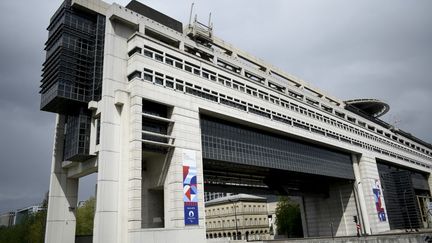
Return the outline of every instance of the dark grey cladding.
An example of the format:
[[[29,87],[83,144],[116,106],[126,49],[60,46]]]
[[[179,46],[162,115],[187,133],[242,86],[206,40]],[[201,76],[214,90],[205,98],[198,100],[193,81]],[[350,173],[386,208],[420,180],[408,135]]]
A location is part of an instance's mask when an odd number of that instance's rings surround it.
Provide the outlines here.
[[[377,164],[381,182],[382,189],[386,206],[386,209],[390,226],[390,229],[396,229],[421,228],[421,215],[418,203],[417,196],[424,196],[429,195],[430,190],[429,188],[426,174],[406,169],[406,168],[397,167],[385,161],[378,160]]]
[[[65,0],[51,19],[47,29],[49,33],[45,48],[46,52],[46,59],[43,65],[43,73],[40,87],[41,99],[41,110],[66,115],[67,129],[65,135],[64,160],[83,161],[89,157],[89,144],[91,113],[87,108],[89,101],[93,100],[97,101],[101,100],[105,23],[105,16],[98,14],[80,11],[71,7],[71,0]]]
[[[69,1],[65,1],[52,18],[48,28],[49,33],[48,40],[45,45],[46,55],[46,59],[43,65],[43,72],[41,84],[41,110],[63,114],[72,113],[84,106],[91,100],[100,100],[103,64],[104,33],[105,31],[105,16],[98,14],[94,14],[84,13],[72,8]]]
[[[203,158],[207,159],[276,169],[346,179],[354,179],[354,175],[351,158],[349,154],[331,150],[326,148],[270,133],[238,124],[206,116],[201,116],[202,141],[203,149]]]
[[[68,161],[84,161],[92,157],[89,153],[90,138],[91,112],[84,108],[80,108],[82,109],[76,114],[72,115],[66,115],[66,126],[64,145],[63,160]]]
[[[129,4],[125,7],[133,11],[151,19],[163,25],[176,31],[181,33],[183,32],[183,28],[182,23],[168,16],[141,3],[137,1],[133,0],[134,1],[129,2]]]

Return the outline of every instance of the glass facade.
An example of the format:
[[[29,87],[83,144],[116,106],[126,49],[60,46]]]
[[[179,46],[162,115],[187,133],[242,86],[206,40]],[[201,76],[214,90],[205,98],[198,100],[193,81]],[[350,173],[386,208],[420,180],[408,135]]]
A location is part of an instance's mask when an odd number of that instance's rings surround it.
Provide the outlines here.
[[[201,125],[203,152],[203,158],[211,160],[224,161],[248,165],[312,174],[348,179],[354,179],[354,175],[352,167],[351,156],[342,152],[334,151],[314,145],[292,139],[238,124],[206,116],[201,116]]]
[[[46,52],[46,59],[43,65],[43,73],[40,87],[41,99],[41,110],[62,114],[66,116],[66,129],[63,156],[65,160],[82,161],[89,158],[89,145],[90,135],[91,113],[87,108],[87,103],[92,100],[98,101],[101,99],[105,24],[105,16],[98,14],[83,11],[71,7],[71,0],[65,0],[51,19],[48,28],[49,33],[45,48]]]
[[[66,126],[64,146],[63,160],[79,161],[83,161],[91,157],[89,154],[90,136],[91,116],[91,112],[87,111],[86,109],[82,108],[78,114],[74,115],[66,115]]]
[[[421,228],[422,226],[420,214],[416,195],[429,195],[429,189],[426,176],[419,173],[381,163],[378,163],[378,169],[380,176],[389,222],[391,229]]]
[[[84,13],[70,7],[70,1],[65,1],[55,15],[54,15],[48,28],[49,34],[48,40],[46,43],[46,60],[43,65],[43,75],[40,93],[42,94],[41,101],[41,109],[47,111],[59,113],[68,113],[72,110],[71,107],[81,106],[91,100],[100,100],[101,96],[103,61],[104,38],[105,26],[105,15]]]

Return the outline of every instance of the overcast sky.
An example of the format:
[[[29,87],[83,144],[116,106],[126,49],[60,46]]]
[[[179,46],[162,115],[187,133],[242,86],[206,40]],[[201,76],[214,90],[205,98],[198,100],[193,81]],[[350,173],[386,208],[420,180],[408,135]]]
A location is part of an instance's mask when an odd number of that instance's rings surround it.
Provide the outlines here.
[[[195,0],[195,11],[202,22],[206,22],[211,11],[215,34],[224,40],[264,60],[326,92],[343,100],[357,98],[378,98],[390,104],[390,112],[382,118],[428,142],[432,141],[432,1],[374,1],[304,1],[259,1],[247,0],[201,1]],[[55,115],[39,111],[40,97],[38,92],[46,38],[49,19],[61,2],[53,0],[25,1],[6,1],[0,1],[0,27],[1,31],[0,48],[0,212],[39,203],[48,189]],[[187,24],[191,1],[141,1],[146,4]],[[94,190],[94,175],[80,189],[80,200],[86,199]],[[128,1],[118,1],[122,6],[126,5]]]

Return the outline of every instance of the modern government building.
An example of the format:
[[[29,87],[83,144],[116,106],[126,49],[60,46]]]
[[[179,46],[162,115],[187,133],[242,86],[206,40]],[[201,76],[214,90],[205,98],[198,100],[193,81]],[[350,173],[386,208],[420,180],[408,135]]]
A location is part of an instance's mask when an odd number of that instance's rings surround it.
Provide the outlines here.
[[[186,25],[136,1],[131,1],[126,7],[97,0],[65,0],[50,20],[41,85],[41,110],[57,113],[51,173],[46,239],[48,243],[74,242],[78,186],[79,178],[97,172],[96,208],[93,238],[94,243],[129,242],[206,242],[206,214],[204,193],[216,193],[294,196],[300,198],[303,235],[307,237],[332,236],[355,236],[357,232],[356,217],[362,234],[378,234],[398,229],[430,227],[428,209],[431,193],[432,145],[379,119],[390,108],[386,103],[373,99],[343,101],[327,94],[214,36],[212,25],[200,23],[195,17]],[[244,234],[230,236],[245,239]]]

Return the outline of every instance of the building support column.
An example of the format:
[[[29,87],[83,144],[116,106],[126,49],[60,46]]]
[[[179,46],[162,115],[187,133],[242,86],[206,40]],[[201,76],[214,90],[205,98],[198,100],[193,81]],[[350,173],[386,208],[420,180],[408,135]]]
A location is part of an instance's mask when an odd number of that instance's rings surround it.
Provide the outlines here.
[[[390,230],[382,188],[376,161],[374,157],[363,154],[360,158],[353,156],[353,167],[356,180],[355,183],[355,190],[358,195],[358,200],[360,204],[361,218],[363,222],[364,232],[367,234],[375,234]],[[379,214],[375,199],[376,197],[374,190],[379,194],[380,207],[383,209],[384,215]]]
[[[93,243],[99,243],[122,242],[121,227],[122,227],[121,220],[123,219],[121,210],[120,201],[124,198],[120,198],[121,181],[121,175],[126,168],[120,168],[121,160],[121,141],[122,136],[128,136],[121,132],[120,119],[121,109],[115,109],[114,98],[105,96],[102,102],[99,103],[101,109],[100,146],[98,157],[97,191],[94,224]]]
[[[359,160],[357,156],[356,155],[352,155],[353,167],[353,169],[355,177],[354,187],[354,191],[356,194],[356,198],[359,205],[359,211],[360,215],[359,216],[360,218],[358,219],[360,224],[361,224],[362,233],[365,234],[371,234],[370,230],[370,226],[369,219],[367,213],[365,198],[362,187],[361,182],[361,178],[359,166]]]
[[[128,199],[129,203],[129,224],[128,229],[138,229],[142,228],[142,181],[142,141],[141,143],[142,135],[141,131],[142,129],[142,98],[133,94],[133,97],[131,98],[130,125],[131,140],[129,142],[130,151],[130,155],[129,180],[129,194]]]
[[[191,241],[197,242],[205,240],[205,225],[204,221],[205,217],[204,202],[203,170],[201,150],[201,134],[199,120],[199,113],[197,107],[186,107],[188,108],[173,107],[172,118],[175,122],[172,132],[172,136],[175,137],[175,146],[164,185],[165,219],[165,228],[174,228],[187,230],[190,233]],[[194,151],[196,162],[196,169],[198,197],[198,205],[199,225],[185,225],[184,217],[183,186],[183,167],[184,153],[187,151]]]
[[[71,243],[75,242],[76,214],[78,187],[78,179],[71,179],[67,178],[67,171],[62,168],[64,135],[64,127],[65,117],[62,115],[57,115],[56,120],[56,127],[55,131],[52,162],[51,171],[47,218],[45,240],[46,243],[56,243],[58,242]]]
[[[429,173],[428,178],[429,193],[432,197],[432,173]]]

